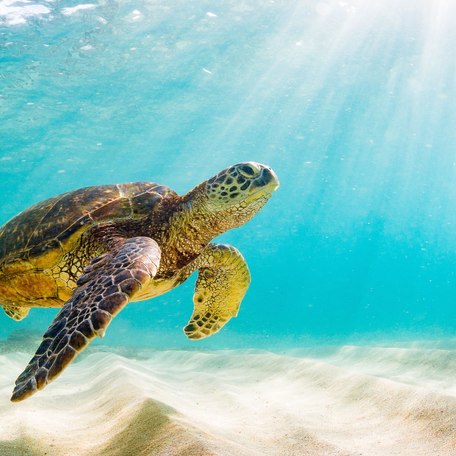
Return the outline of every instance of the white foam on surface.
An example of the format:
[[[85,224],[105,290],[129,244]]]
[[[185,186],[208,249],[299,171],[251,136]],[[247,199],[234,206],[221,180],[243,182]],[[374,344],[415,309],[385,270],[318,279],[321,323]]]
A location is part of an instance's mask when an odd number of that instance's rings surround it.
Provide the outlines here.
[[[92,3],[89,3],[85,4],[80,4],[73,7],[70,7],[62,8],[61,11],[62,14],[68,16],[75,14],[81,11],[93,9],[97,7],[97,5]]]
[[[0,24],[3,24],[11,26],[24,24],[31,18],[49,14],[51,11],[47,6],[27,0],[2,0],[0,3]]]

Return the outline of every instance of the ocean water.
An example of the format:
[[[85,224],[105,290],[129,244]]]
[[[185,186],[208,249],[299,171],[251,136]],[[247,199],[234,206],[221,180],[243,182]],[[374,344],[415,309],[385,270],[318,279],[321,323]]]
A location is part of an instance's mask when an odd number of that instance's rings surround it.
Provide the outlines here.
[[[14,381],[26,366],[58,309],[34,309],[19,323],[0,312],[0,456],[285,456],[456,456],[456,141],[456,1],[445,0],[0,0],[0,225],[36,202],[83,186],[138,181],[160,182],[183,194],[231,164],[251,160],[272,166],[282,183],[262,211],[247,224],[214,240],[238,247],[249,265],[253,281],[237,315],[219,333],[199,342],[187,340],[182,330],[191,315],[195,275],[178,288],[153,300],[131,303],[114,319],[103,339],[97,339],[56,381],[23,402],[10,402]]]
[[[102,343],[172,348],[256,348],[301,347],[316,341],[336,341],[400,339],[436,339],[456,333],[456,60],[454,56],[456,5],[452,0],[237,1],[89,0],[87,4],[71,0],[3,0],[0,4],[0,178],[1,224],[35,202],[82,186],[142,180],[160,182],[182,194],[234,162],[254,160],[272,166],[282,184],[262,211],[245,226],[222,235],[217,241],[232,244],[244,254],[252,273],[252,284],[239,313],[219,334],[200,342],[187,341],[181,329],[190,317],[195,276],[176,290],[150,301],[132,303],[115,319]],[[0,338],[14,340],[24,334],[43,333],[57,310],[35,309],[19,324],[0,314]]]

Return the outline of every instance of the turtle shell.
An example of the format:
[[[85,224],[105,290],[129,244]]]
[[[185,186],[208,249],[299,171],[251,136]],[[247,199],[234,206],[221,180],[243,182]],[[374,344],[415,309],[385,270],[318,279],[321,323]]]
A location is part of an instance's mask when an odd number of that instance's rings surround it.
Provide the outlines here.
[[[140,220],[150,215],[156,205],[167,195],[176,195],[176,193],[167,187],[158,184],[145,182],[137,182],[122,184],[86,187],[51,198],[36,204],[14,217],[0,229],[0,264],[3,270],[8,269],[6,265],[22,261],[31,262],[30,267],[52,267],[52,252],[55,251],[55,258],[60,257],[65,251],[69,251],[81,234],[95,225],[110,222],[133,220]],[[43,264],[39,264],[40,257],[47,257]]]

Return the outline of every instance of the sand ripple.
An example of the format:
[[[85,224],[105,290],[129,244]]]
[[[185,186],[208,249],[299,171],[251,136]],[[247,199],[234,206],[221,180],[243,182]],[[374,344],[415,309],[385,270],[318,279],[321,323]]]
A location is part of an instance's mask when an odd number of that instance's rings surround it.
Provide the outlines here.
[[[256,351],[137,351],[135,357],[95,351],[72,365],[63,376],[40,393],[23,403],[11,404],[9,398],[14,380],[28,360],[29,354],[6,353],[0,356],[0,455],[167,455],[256,455],[369,456],[384,455],[445,456],[456,455],[456,389],[453,378],[456,366],[456,351],[452,349],[437,349],[422,347],[370,347],[342,346],[290,355]]]

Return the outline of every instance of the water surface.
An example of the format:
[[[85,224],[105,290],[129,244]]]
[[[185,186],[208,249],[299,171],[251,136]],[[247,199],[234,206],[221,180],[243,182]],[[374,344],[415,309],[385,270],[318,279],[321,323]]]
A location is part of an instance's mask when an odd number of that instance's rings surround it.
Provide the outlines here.
[[[183,193],[233,162],[251,160],[267,163],[275,169],[283,185],[262,212],[246,226],[221,236],[220,242],[232,243],[244,253],[254,278],[238,317],[216,336],[199,343],[199,347],[224,347],[300,345],[311,339],[337,341],[391,337],[438,338],[456,331],[456,227],[455,30],[456,6],[450,0],[422,1],[250,1],[198,2],[150,0],[101,1],[79,4],[74,1],[4,1],[0,7],[1,73],[0,175],[1,223],[38,200],[82,186],[140,180],[158,181]],[[186,341],[181,329],[190,317],[193,282],[152,301],[132,304],[120,314],[106,336],[106,342],[173,347],[196,347]],[[7,338],[15,329],[44,332],[55,310],[32,310],[30,317],[18,324],[0,314],[0,337]]]

